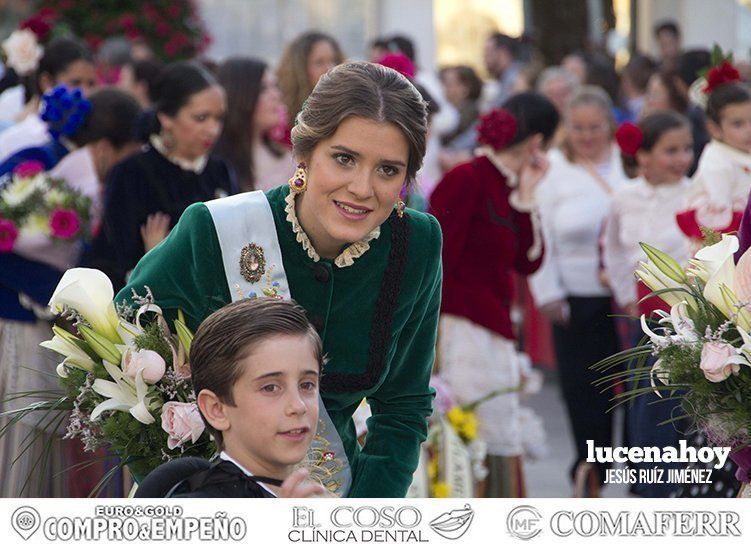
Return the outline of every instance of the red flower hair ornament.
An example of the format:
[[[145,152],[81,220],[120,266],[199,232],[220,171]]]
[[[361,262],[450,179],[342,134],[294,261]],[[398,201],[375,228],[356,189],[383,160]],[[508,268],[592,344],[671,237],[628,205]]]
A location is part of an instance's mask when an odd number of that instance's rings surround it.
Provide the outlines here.
[[[706,84],[704,89],[704,93],[708,94],[721,85],[741,81],[741,74],[729,61],[724,60],[721,64],[710,69],[706,75]]]
[[[415,77],[416,69],[414,63],[404,54],[396,52],[397,53],[389,53],[380,58],[377,63],[392,69],[398,72],[407,78],[411,80]]]
[[[508,146],[516,136],[518,127],[516,118],[512,113],[505,109],[501,108],[495,108],[481,117],[477,128],[478,140],[479,144],[488,146],[498,151]]]
[[[624,155],[633,157],[641,147],[644,137],[642,130],[635,124],[630,122],[626,122],[621,124],[615,133],[615,139],[621,150]]]

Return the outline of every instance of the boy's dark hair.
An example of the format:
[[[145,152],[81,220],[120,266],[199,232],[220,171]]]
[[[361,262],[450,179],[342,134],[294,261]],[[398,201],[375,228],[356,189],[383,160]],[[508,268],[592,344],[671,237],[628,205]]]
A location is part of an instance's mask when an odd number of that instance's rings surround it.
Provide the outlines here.
[[[137,125],[141,109],[136,100],[128,94],[118,89],[111,87],[101,87],[90,94],[91,110],[82,126],[71,139],[77,146],[83,146],[106,138],[116,150],[120,150],[127,144],[138,141],[137,132]]]
[[[660,35],[661,33],[666,32],[673,34],[677,38],[681,37],[680,29],[678,25],[675,21],[670,20],[666,20],[658,23],[654,26],[654,36],[656,37]]]
[[[644,135],[639,150],[651,151],[662,136],[668,131],[680,128],[686,128],[691,129],[691,125],[689,119],[685,116],[670,110],[666,110],[653,113],[647,115],[639,121],[638,125]],[[621,155],[624,168],[627,172],[632,173],[639,167],[635,156],[622,155]]]
[[[196,397],[204,388],[210,390],[225,403],[234,406],[235,402],[232,395],[232,387],[241,377],[246,368],[240,362],[251,353],[259,343],[277,336],[307,336],[311,341],[320,371],[325,363],[321,339],[308,320],[302,307],[292,301],[268,298],[238,300],[226,306],[211,315],[199,326],[191,345],[190,356],[191,378]],[[218,451],[223,447],[222,433],[212,427],[204,418],[206,425],[216,442]]]
[[[710,93],[707,100],[706,113],[707,117],[716,124],[720,124],[723,109],[730,105],[751,102],[751,93],[745,85],[740,83],[727,83],[719,86]]]
[[[402,53],[410,59],[414,64],[416,53],[414,43],[411,39],[403,35],[395,35],[388,39],[388,48]]]
[[[493,44],[496,49],[504,48],[515,58],[518,56],[520,47],[520,40],[499,32],[492,33],[488,39],[493,42]]]

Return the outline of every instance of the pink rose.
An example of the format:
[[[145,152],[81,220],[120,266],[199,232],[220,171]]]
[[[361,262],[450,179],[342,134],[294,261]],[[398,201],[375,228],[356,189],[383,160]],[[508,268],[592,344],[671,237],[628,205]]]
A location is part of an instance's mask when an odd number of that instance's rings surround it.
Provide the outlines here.
[[[169,449],[174,449],[190,440],[193,444],[198,440],[205,430],[205,425],[199,411],[198,406],[194,403],[185,403],[170,401],[163,405],[161,418],[162,424],[162,428],[168,435],[168,445]]]
[[[32,177],[36,175],[45,171],[45,167],[43,163],[39,161],[33,160],[28,160],[23,162],[16,166],[13,170],[13,175],[22,178]]]
[[[736,350],[730,345],[726,343],[714,342],[708,342],[702,348],[700,367],[708,381],[717,383],[725,380],[732,374],[738,374],[741,364],[749,365],[744,357],[737,355]]]
[[[50,219],[50,230],[53,237],[69,240],[74,237],[79,230],[80,226],[80,222],[78,216],[73,210],[57,208],[53,213]]]
[[[123,356],[122,361],[122,370],[125,375],[135,379],[138,371],[143,369],[143,378],[146,383],[153,384],[157,382],[164,376],[166,368],[165,360],[156,352],[149,350],[141,350],[139,351],[127,350]]]
[[[0,253],[7,253],[12,251],[16,239],[18,235],[18,231],[13,221],[6,219],[0,218]]]

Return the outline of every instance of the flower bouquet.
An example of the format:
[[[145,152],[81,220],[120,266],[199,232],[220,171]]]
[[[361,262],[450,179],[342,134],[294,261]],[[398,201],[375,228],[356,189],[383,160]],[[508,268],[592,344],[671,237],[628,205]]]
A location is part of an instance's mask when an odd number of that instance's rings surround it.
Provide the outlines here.
[[[44,170],[44,166],[36,161],[25,161],[15,168],[12,175],[4,184],[0,181],[0,253],[6,253],[13,250],[19,237],[41,237],[57,241],[75,242],[89,236],[90,210],[91,200],[81,193],[67,186],[63,180],[50,177]]]
[[[65,357],[56,369],[64,392],[60,395],[36,391],[15,394],[14,398],[41,399],[23,408],[0,414],[11,419],[10,425],[35,412],[43,411],[59,426],[67,419],[67,438],[80,438],[85,451],[94,451],[103,445],[120,457],[119,467],[127,465],[137,481],[160,464],[179,456],[195,456],[209,458],[215,453],[215,446],[198,411],[191,383],[188,357],[192,336],[180,312],[173,323],[176,334],[171,332],[149,289],[144,296],[134,295],[138,310],[126,305],[116,310],[113,302],[114,294],[110,280],[99,270],[79,268],[66,271],[48,304],[53,312],[68,318],[73,332],[60,326],[53,326],[54,337],[40,345]],[[107,481],[107,475],[92,493],[97,493]]]
[[[735,236],[724,234],[721,240],[699,250],[685,269],[669,256],[653,247],[641,244],[647,258],[636,273],[638,278],[671,307],[670,314],[657,310],[657,320],[650,323],[644,314],[640,319],[646,342],[597,363],[593,368],[610,374],[595,383],[609,389],[621,382],[637,384],[641,381],[648,381],[650,386],[629,388],[613,397],[617,404],[625,403],[639,395],[657,393],[656,402],[679,397],[684,412],[663,423],[688,418],[713,443],[734,448],[730,456],[740,467],[736,475],[742,482],[748,483],[751,466],[751,330],[751,252],[746,252],[735,265],[734,254],[740,246]],[[629,361],[636,361],[635,365],[621,371],[622,364]],[[657,359],[651,367],[645,363],[651,354]]]

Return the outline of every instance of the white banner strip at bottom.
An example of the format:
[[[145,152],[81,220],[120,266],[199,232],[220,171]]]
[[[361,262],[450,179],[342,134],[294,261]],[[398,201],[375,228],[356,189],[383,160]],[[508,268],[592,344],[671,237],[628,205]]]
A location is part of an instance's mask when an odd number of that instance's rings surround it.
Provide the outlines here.
[[[610,499],[409,499],[398,500],[369,499],[328,499],[308,500],[286,499],[180,499],[157,500],[35,499],[1,499],[0,504],[0,533],[4,544],[59,542],[232,542],[275,544],[304,543],[434,543],[569,542],[661,542],[748,542],[751,537],[751,501],[727,499],[674,499],[666,500]]]

